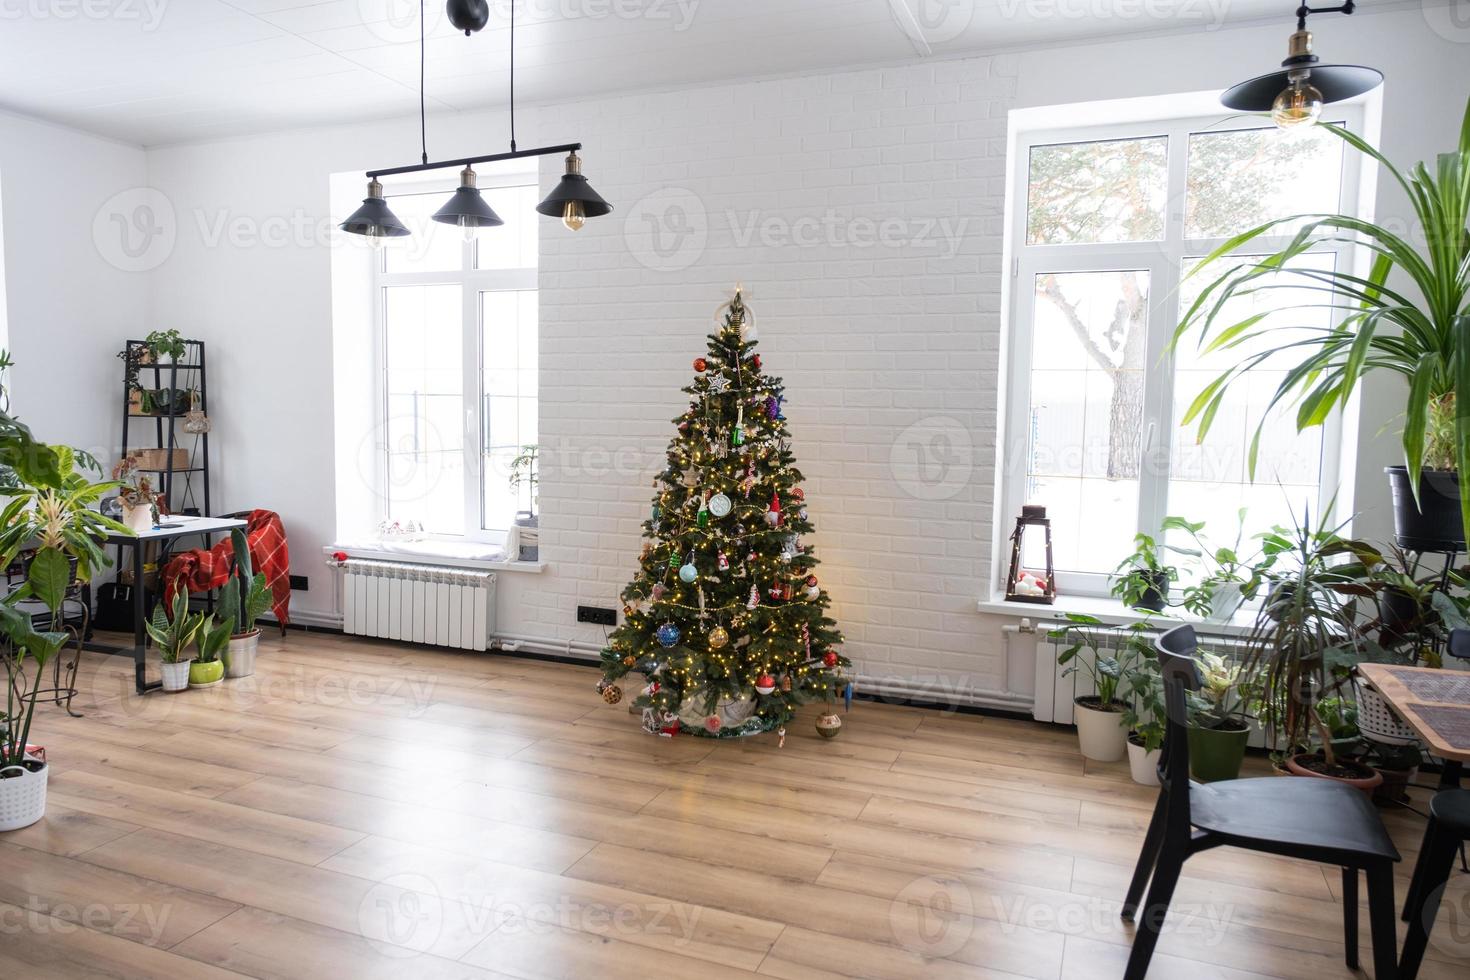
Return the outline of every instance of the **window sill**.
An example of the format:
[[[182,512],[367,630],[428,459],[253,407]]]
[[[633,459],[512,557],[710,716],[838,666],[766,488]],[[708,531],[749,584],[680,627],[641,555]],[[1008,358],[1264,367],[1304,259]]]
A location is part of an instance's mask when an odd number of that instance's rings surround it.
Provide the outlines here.
[[[546,570],[548,566],[544,561],[511,561],[503,559],[499,548],[433,540],[422,540],[385,546],[381,543],[361,545],[339,544],[323,547],[323,554],[329,557],[337,552],[344,552],[351,557],[387,561],[400,561],[448,567],[520,572],[538,574]]]
[[[1030,619],[1034,621],[1063,618],[1072,613],[1090,615],[1110,625],[1122,625],[1147,619],[1165,629],[1187,623],[1200,627],[1201,632],[1243,636],[1250,632],[1255,622],[1256,612],[1253,606],[1242,607],[1230,620],[1223,622],[1204,619],[1173,606],[1164,613],[1151,613],[1137,610],[1112,597],[1058,595],[1054,604],[1048,605],[1006,601],[1000,598],[980,599],[977,603],[977,613]]]

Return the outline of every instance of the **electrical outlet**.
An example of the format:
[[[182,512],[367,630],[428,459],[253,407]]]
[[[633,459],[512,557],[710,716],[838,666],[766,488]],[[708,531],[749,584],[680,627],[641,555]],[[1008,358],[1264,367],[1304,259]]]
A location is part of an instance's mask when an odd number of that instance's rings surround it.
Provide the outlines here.
[[[616,626],[616,610],[612,608],[585,606],[577,606],[577,621],[606,626]]]
[[[308,591],[309,587],[308,581],[308,577],[304,575],[289,575],[290,589],[294,591]]]

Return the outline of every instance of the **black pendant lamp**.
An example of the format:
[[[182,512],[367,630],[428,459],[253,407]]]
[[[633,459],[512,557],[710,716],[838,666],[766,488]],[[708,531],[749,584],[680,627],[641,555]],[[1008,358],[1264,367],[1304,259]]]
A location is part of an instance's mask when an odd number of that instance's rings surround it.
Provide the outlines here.
[[[383,187],[377,179],[371,179],[368,186],[368,195],[363,201],[361,206],[338,227],[348,233],[367,237],[373,245],[381,244],[383,239],[408,236],[411,232],[389,209],[383,197]]]
[[[555,188],[535,209],[538,213],[553,217],[559,217],[568,229],[575,231],[580,229],[587,218],[607,215],[613,208],[595,191],[581,173],[581,159],[573,150],[566,158],[566,171]]]
[[[434,221],[460,227],[468,238],[478,229],[503,225],[504,221],[500,218],[483,198],[476,185],[476,173],[467,165],[460,173],[460,184],[449,200],[431,217]]]
[[[1338,12],[1349,15],[1356,9],[1353,0],[1348,0],[1339,7],[1311,8],[1304,4],[1296,9],[1297,29],[1290,37],[1288,57],[1281,63],[1283,70],[1254,78],[1231,87],[1221,97],[1222,104],[1230,109],[1252,112],[1270,111],[1277,126],[1284,129],[1314,123],[1319,117],[1324,105],[1347,100],[1377,88],[1383,81],[1382,73],[1370,67],[1349,65],[1320,65],[1318,56],[1312,52],[1312,34],[1305,28],[1308,14]]]

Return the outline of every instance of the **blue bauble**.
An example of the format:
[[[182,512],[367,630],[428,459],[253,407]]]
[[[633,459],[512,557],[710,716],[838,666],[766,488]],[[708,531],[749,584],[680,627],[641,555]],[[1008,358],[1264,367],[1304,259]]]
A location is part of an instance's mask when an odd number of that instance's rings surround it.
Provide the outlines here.
[[[693,583],[696,579],[698,574],[695,565],[691,562],[683,565],[679,571],[679,578],[685,583]]]
[[[678,627],[670,623],[667,623],[660,626],[656,631],[655,636],[657,640],[663,647],[668,648],[673,646],[678,643],[681,637],[681,632]]]

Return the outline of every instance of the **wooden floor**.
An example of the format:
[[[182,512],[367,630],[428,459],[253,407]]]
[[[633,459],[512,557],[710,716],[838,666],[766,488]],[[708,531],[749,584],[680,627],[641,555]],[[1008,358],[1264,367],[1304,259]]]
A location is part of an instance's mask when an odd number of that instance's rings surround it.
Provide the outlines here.
[[[1131,936],[1116,915],[1153,798],[1118,765],[1083,764],[1070,731],[1022,722],[856,702],[839,739],[822,742],[804,714],[781,749],[772,737],[732,742],[646,737],[625,708],[601,703],[589,668],[296,633],[263,641],[257,675],[206,691],[134,697],[128,661],[91,655],[84,661],[77,720],[43,707],[31,740],[46,745],[51,762],[48,815],[39,825],[0,836],[0,977],[627,978],[672,977],[1119,978]],[[1191,861],[1151,977],[1344,977],[1337,873],[1311,865],[1218,850]],[[1422,977],[1470,976],[1470,890],[1460,874],[1447,901],[1459,916],[1436,933]],[[1423,824],[1410,813],[1386,815],[1405,857],[1403,889]]]

